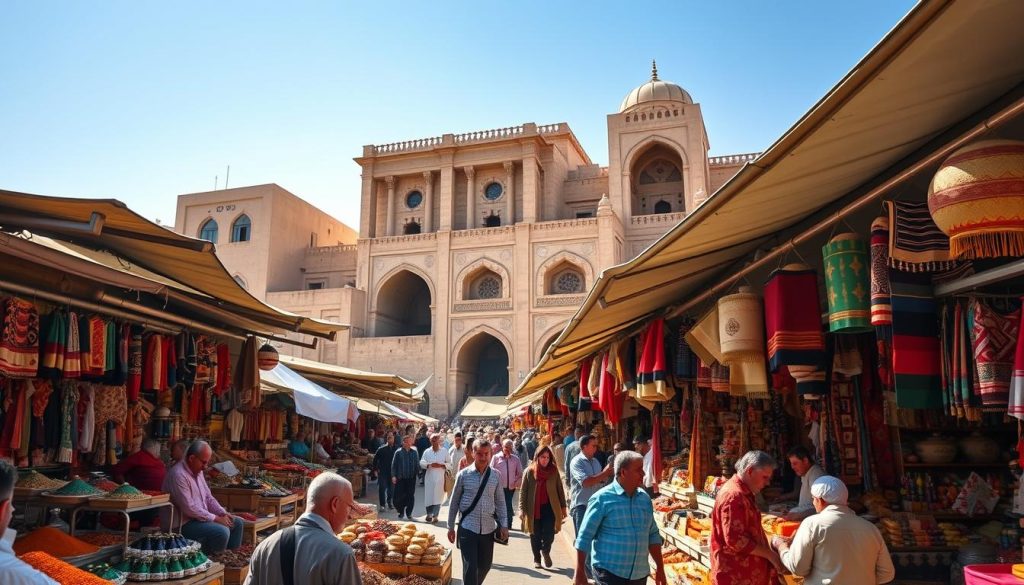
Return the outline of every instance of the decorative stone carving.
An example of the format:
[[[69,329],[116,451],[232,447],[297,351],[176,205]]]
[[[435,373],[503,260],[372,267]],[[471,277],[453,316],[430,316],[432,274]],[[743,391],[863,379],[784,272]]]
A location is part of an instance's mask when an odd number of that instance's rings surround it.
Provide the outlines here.
[[[474,300],[460,301],[453,304],[453,312],[459,313],[485,311],[500,311],[512,309],[512,303],[510,299],[502,299],[498,300]]]
[[[593,244],[588,243],[583,245],[582,250],[583,255],[589,258],[593,256],[595,249]]]
[[[512,255],[510,251],[506,249],[507,250],[502,250],[500,254],[500,259],[505,262],[509,261],[512,257]]]
[[[547,247],[543,246],[539,246],[536,250],[536,253],[537,257],[542,258],[546,257],[548,255],[548,251]]]
[[[511,329],[512,323],[511,319],[507,318],[503,318],[500,322],[500,328],[507,331],[507,330]]]
[[[463,321],[459,320],[457,320],[453,322],[453,330],[456,332],[461,332],[463,331],[465,326]]]
[[[565,306],[578,306],[582,304],[586,297],[585,293],[577,295],[549,295],[538,297],[535,302],[535,306],[540,307]]]
[[[547,324],[547,317],[542,315],[535,318],[535,327],[539,329],[543,329]]]
[[[429,268],[432,268],[435,260],[434,255],[430,254],[425,256],[424,261],[425,266]]]
[[[467,255],[463,253],[461,253],[456,255],[456,264],[459,266],[464,266],[467,260]]]

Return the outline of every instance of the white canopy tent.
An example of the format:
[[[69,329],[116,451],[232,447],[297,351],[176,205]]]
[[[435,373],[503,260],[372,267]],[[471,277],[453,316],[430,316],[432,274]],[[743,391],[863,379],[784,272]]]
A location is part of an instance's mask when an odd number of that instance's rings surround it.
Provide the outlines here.
[[[349,399],[336,394],[301,376],[280,362],[273,370],[260,372],[261,382],[275,391],[283,391],[292,393],[298,414],[323,422],[344,423],[355,422],[358,418],[358,411]]]

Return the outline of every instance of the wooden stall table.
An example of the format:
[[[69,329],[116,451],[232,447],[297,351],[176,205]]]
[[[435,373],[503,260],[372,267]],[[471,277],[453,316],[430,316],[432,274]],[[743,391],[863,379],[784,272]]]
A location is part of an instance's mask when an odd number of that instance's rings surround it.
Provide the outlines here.
[[[253,522],[243,521],[243,543],[250,544],[257,544],[257,533],[266,529],[279,526],[280,520],[277,516],[266,518],[261,518]]]
[[[259,509],[261,497],[258,490],[237,488],[211,488],[211,493],[216,500],[229,512],[245,512],[256,513]]]
[[[147,582],[156,585],[223,585],[224,581],[225,569],[224,565],[214,562],[211,567],[207,571],[191,577],[163,581]]]
[[[260,512],[271,512],[279,519],[281,524],[287,523],[290,524],[295,522],[299,517],[298,506],[299,500],[305,498],[304,494],[290,494],[290,495],[279,497],[260,497],[258,504],[258,508]],[[286,513],[283,508],[292,503],[292,509]]]

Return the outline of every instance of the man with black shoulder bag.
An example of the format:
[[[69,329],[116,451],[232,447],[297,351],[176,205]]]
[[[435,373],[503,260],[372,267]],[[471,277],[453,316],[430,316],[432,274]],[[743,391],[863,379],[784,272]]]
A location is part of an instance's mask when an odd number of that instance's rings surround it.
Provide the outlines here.
[[[509,521],[506,510],[506,501],[497,476],[489,467],[492,447],[488,441],[481,441],[474,444],[474,465],[463,469],[457,474],[450,501],[448,524],[448,539],[460,549],[463,563],[463,585],[481,585],[492,565],[495,540],[507,544]],[[456,533],[456,517],[461,514]]]

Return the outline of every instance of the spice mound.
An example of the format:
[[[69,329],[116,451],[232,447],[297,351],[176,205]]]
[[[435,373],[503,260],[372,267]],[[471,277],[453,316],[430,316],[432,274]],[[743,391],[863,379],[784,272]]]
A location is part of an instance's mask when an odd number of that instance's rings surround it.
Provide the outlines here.
[[[59,583],[64,584],[87,585],[110,585],[110,582],[86,571],[77,568],[44,552],[36,551],[20,555],[20,559]]]
[[[82,496],[97,495],[105,493],[79,478],[75,479],[62,487],[51,492],[52,495],[63,496]]]
[[[45,552],[52,556],[62,558],[79,556],[97,552],[99,547],[75,538],[56,528],[50,527],[42,527],[15,541],[13,548],[16,555],[21,556],[27,553],[38,551]]]
[[[107,499],[122,500],[133,500],[144,499],[149,497],[136,488],[126,483],[109,492],[106,497]]]
[[[52,479],[32,469],[29,473],[20,478],[16,485],[19,488],[32,489],[55,490],[61,488],[68,483],[61,480]]]

